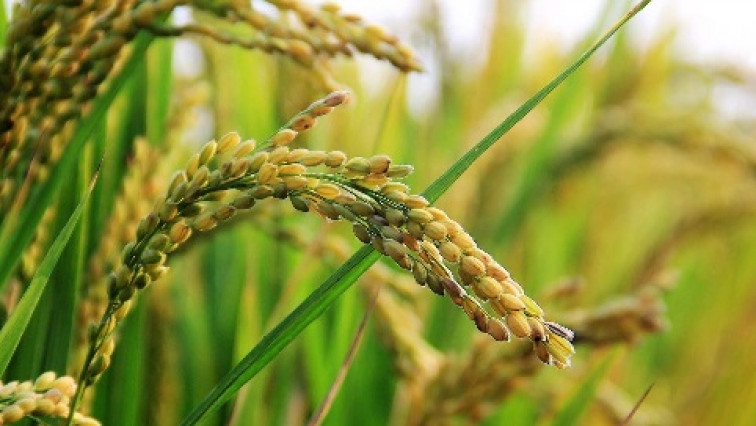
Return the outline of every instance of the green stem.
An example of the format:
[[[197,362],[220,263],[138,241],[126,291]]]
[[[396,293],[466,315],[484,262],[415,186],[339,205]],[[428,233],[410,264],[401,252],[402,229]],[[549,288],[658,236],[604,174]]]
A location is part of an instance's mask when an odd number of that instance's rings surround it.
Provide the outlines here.
[[[69,414],[66,425],[72,426],[75,413],[88,386],[88,380],[89,370],[93,361],[103,342],[108,336],[100,336],[112,317],[112,315],[115,310],[115,304],[110,302],[100,322],[94,335],[96,341],[89,348],[81,371],[78,378],[76,391],[71,401]]]

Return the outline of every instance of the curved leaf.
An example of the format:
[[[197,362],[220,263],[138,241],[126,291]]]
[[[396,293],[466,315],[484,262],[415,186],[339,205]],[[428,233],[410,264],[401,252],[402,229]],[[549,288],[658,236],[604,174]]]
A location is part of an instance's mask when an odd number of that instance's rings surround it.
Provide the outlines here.
[[[269,362],[311,322],[315,320],[334,300],[351,286],[361,274],[381,256],[369,246],[365,246],[358,251],[314,292],[268,334],[261,341],[249,354],[242,359],[180,424],[191,425],[198,423],[209,413],[216,410]],[[436,201],[470,166],[478,158],[578,68],[624,24],[647,5],[652,0],[644,0],[638,4],[625,15],[594,44],[573,63],[549,83],[524,103],[464,155],[422,193],[431,202]]]

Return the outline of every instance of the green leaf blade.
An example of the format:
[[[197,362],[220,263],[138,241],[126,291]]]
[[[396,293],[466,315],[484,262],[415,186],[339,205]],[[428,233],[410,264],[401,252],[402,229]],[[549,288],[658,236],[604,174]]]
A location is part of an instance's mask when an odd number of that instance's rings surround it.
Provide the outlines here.
[[[580,420],[583,414],[593,400],[598,390],[598,386],[601,379],[605,376],[614,356],[608,356],[602,363],[583,380],[574,395],[568,400],[557,414],[551,426],[570,426],[582,424]]]
[[[45,289],[47,283],[58,261],[74,231],[96,180],[96,173],[86,193],[66,224],[53,243],[40,264],[27,290],[6,323],[0,331],[0,375],[4,372],[20,340]]]
[[[652,0],[644,0],[636,5],[575,61],[561,73],[519,107],[464,155],[456,162],[441,176],[422,193],[429,201],[434,202],[485,152],[497,141],[539,104],[567,78],[571,75],[584,63],[628,21],[647,5]]]
[[[0,1],[0,48],[5,47],[6,34],[8,26],[8,20],[6,10],[6,6],[4,1]]]
[[[256,345],[249,354],[226,375],[221,381],[183,421],[181,425],[193,425],[203,420],[205,416],[216,410],[269,362],[311,322],[315,320],[334,300],[351,286],[361,274],[381,256],[369,246],[365,246],[356,253],[333,274],[324,283]],[[575,61],[561,73],[518,108],[457,161],[421,194],[433,203],[486,151],[567,78],[571,75],[620,28],[648,4],[652,0],[643,0],[635,6]]]
[[[262,339],[248,355],[230,371],[200,404],[182,421],[181,425],[189,425],[196,424],[208,414],[219,408],[226,401],[269,362],[311,322],[326,310],[330,304],[351,286],[381,255],[371,247],[365,246],[359,250],[287,317]]]

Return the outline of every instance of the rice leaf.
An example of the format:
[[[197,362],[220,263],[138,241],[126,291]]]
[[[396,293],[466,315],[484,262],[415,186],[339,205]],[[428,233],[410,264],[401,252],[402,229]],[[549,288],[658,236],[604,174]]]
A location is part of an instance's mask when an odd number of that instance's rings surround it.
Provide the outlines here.
[[[266,365],[311,322],[317,318],[345,291],[381,256],[369,246],[365,246],[359,250],[301,304],[258,343],[252,351],[246,356],[227,374],[223,378],[203,401],[182,421],[181,425],[191,425],[196,424],[209,414],[218,408],[231,397],[250,379]]]
[[[371,246],[365,246],[359,250],[300,305],[268,334],[261,341],[241,362],[237,364],[189,415],[182,421],[181,425],[190,425],[197,424],[208,414],[218,409],[298,335],[309,323],[313,321],[360,277],[380,256]],[[465,171],[478,158],[568,77],[573,73],[624,24],[647,5],[651,0],[644,0],[638,4],[625,15],[592,46],[571,65],[524,103],[462,157],[424,191],[423,195],[432,202],[438,199]]]
[[[569,426],[581,424],[580,419],[582,415],[593,400],[596,394],[599,382],[605,376],[609,366],[614,356],[608,356],[602,363],[583,380],[574,395],[568,400],[557,414],[551,426]]]
[[[494,129],[465,154],[457,162],[426,189],[423,194],[429,201],[433,202],[437,200],[470,166],[477,159],[526,115],[567,78],[571,75],[585,62],[628,21],[652,0],[644,0],[635,6],[612,27],[595,43],[565,70],[520,106]]]
[[[146,97],[147,128],[146,133],[148,139],[151,144],[157,144],[163,141],[165,137],[172,90],[172,57],[173,41],[168,38],[156,41],[147,54],[147,60],[149,65],[147,69],[150,96]]]
[[[6,323],[0,331],[0,375],[4,372],[29,322],[56,264],[72,235],[83,210],[89,195],[92,191],[99,172],[96,172],[87,190],[78,206],[71,216],[66,225],[58,235],[40,264],[27,290]]]
[[[5,43],[8,22],[6,12],[5,5],[5,1],[0,1],[0,47],[4,47]]]
[[[42,367],[43,371],[65,371],[69,358],[69,348],[76,322],[75,317],[80,284],[84,275],[84,267],[86,260],[86,234],[88,229],[90,212],[89,207],[89,201],[84,201],[83,197],[90,197],[89,193],[85,193],[88,183],[91,178],[91,162],[89,158],[91,154],[91,149],[87,149],[82,161],[78,164],[78,170],[63,186],[68,189],[62,193],[71,195],[60,199],[58,210],[61,222],[70,211],[74,211],[81,202],[85,205],[80,221],[71,237],[70,242],[63,252],[59,263],[53,271],[52,278],[47,292],[51,294],[50,315],[47,339],[45,343],[45,357]],[[80,192],[87,194],[79,196]],[[61,228],[66,224],[61,223]]]

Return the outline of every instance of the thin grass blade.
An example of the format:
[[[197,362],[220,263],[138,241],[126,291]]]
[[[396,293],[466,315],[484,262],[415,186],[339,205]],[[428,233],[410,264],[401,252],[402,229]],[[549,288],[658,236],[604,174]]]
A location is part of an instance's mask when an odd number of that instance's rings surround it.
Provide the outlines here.
[[[208,414],[218,409],[298,335],[301,331],[321,314],[367,270],[380,256],[371,246],[365,246],[359,250],[314,292],[268,334],[260,342],[241,362],[237,364],[189,415],[182,421],[181,425],[190,425],[197,424]],[[621,27],[647,5],[652,0],[644,0],[636,5],[579,58],[508,117],[472,148],[424,191],[423,195],[432,202],[438,199],[464,172],[467,168],[569,76],[573,73]]]
[[[464,155],[448,170],[428,187],[422,194],[432,203],[437,200],[470,166],[477,159],[526,115],[567,78],[571,75],[585,62],[628,21],[645,7],[652,0],[644,0],[635,6],[619,20],[595,43],[567,68],[555,78],[519,107]]]
[[[639,399],[634,405],[632,409],[619,425],[620,426],[626,426],[630,424],[630,423],[641,406],[647,398],[654,386],[654,383],[651,383],[644,392]]]
[[[575,393],[564,405],[557,414],[551,426],[569,426],[582,424],[580,418],[593,400],[596,394],[600,380],[605,376],[608,369],[614,356],[610,355],[593,371],[584,379]]]
[[[374,308],[377,296],[377,292],[372,297],[371,301],[365,312],[351,343],[350,347],[337,375],[334,379],[330,388],[326,396],[317,410],[308,423],[308,426],[319,426],[323,424],[325,418],[328,414],[335,399],[341,389],[347,374],[353,362],[360,347],[366,328],[367,323]]]
[[[99,170],[94,176],[87,190],[78,206],[49,249],[31,281],[30,285],[6,323],[0,331],[0,375],[4,372],[29,322],[56,264],[74,231],[88,198],[91,193],[99,173]]]
[[[5,6],[5,1],[0,1],[0,48],[4,47],[5,43],[7,27],[8,22],[7,17]]]

